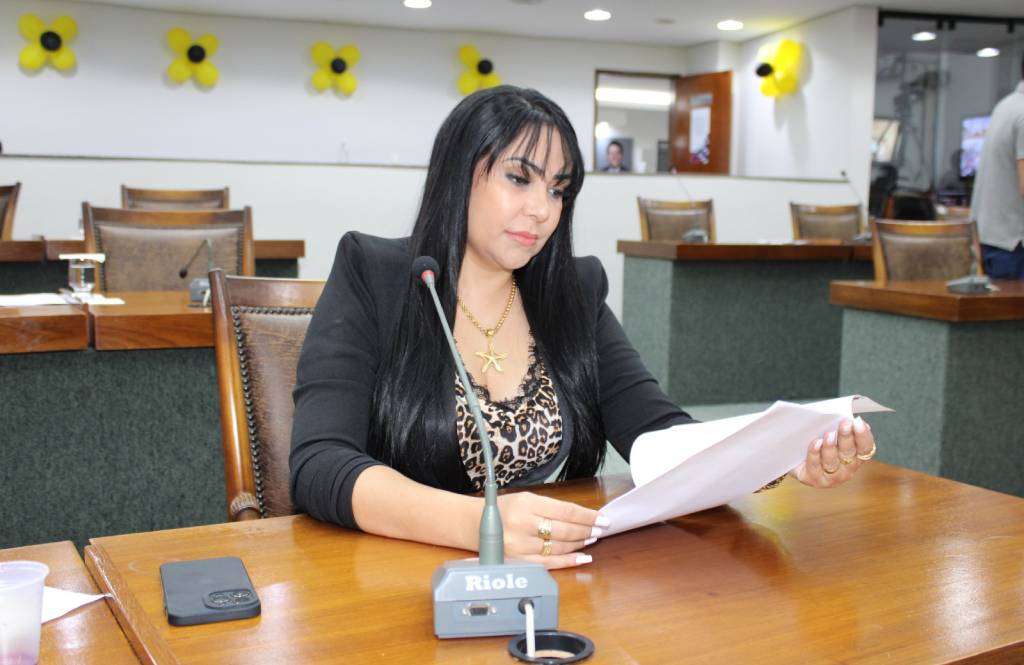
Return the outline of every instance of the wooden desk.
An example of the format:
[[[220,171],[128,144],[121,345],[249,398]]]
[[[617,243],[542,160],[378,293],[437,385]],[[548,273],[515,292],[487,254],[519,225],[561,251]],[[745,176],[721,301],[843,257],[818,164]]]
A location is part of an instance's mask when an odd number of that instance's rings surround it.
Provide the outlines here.
[[[774,491],[750,496],[732,505],[609,538],[589,547],[594,563],[553,573],[561,592],[560,628],[588,635],[597,646],[592,663],[885,663],[889,665],[956,663],[1020,663],[1024,658],[1024,581],[1021,553],[1024,548],[1024,501],[883,464],[871,464],[848,486],[830,491],[812,490],[790,480]],[[433,637],[430,576],[438,564],[466,553],[356,533],[298,516],[181,530],[93,539],[85,562],[101,585],[116,594],[115,612],[130,638],[143,646],[149,662],[172,663],[510,663],[505,637],[442,641]],[[158,568],[165,561],[238,554],[244,561],[263,604],[260,618],[197,627],[171,628],[164,618]],[[544,488],[546,494],[596,507],[628,488],[628,478],[613,477]]]
[[[880,440],[893,442],[879,450],[882,460],[1024,497],[1024,430],[1021,426],[1021,382],[1024,375],[1024,285],[1020,282],[996,282],[1001,291],[989,294],[961,295],[947,293],[943,284],[934,282],[905,282],[879,286],[869,282],[836,282],[831,286],[832,303],[843,306],[842,356],[840,394],[862,393],[896,409],[896,413],[878,417],[875,431]]]
[[[618,241],[618,251],[625,255],[623,310],[623,325],[630,339],[667,393],[681,405],[751,402],[836,396],[839,385],[841,311],[828,305],[828,285],[832,279],[873,277],[870,246],[834,243],[740,244],[690,244],[686,243]]]
[[[110,292],[105,295],[125,299],[125,305],[94,305],[88,307],[90,323],[93,333],[94,346],[98,351],[117,350],[213,347],[212,308],[189,307],[189,292],[176,291],[172,292]]]
[[[41,631],[40,664],[66,663],[72,665],[83,663],[100,663],[104,665],[135,664],[139,662],[105,601],[101,600],[78,609],[63,617],[44,624]],[[76,592],[95,594],[99,592],[73,545],[67,541],[0,550],[0,561],[31,560],[42,562],[51,569],[45,583],[49,586]]]
[[[0,354],[8,354],[53,351],[81,350],[89,346],[89,332],[88,317],[81,308],[68,305],[50,305],[27,307],[0,307]]]

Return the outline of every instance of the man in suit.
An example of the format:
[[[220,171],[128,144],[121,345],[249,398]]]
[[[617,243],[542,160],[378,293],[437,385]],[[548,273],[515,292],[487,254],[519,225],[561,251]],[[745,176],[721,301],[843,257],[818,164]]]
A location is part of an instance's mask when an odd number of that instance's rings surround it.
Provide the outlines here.
[[[613,140],[608,143],[606,150],[606,158],[607,164],[602,170],[605,172],[613,173],[628,172],[630,169],[623,164],[624,149],[622,143],[616,140]]]

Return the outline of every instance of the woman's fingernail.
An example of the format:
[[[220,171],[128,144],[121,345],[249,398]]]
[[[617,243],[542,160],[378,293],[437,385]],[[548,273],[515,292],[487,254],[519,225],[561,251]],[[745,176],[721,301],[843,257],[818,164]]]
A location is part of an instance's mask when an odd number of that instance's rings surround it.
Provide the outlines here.
[[[819,451],[823,445],[824,441],[823,439],[819,438],[814,443],[814,449],[815,451]]]
[[[577,554],[575,561],[577,565],[587,564],[592,562],[592,556],[587,554],[582,554]]]
[[[850,421],[844,421],[840,427],[840,432],[845,436],[851,434],[852,430],[852,425]]]
[[[591,536],[593,537],[587,538],[584,542],[584,546],[588,546],[596,542],[598,538]]]
[[[591,531],[590,536],[593,540],[599,537],[603,534],[603,530],[601,528],[594,526]]]
[[[606,516],[599,514],[595,521],[595,525],[599,527],[606,528],[610,526],[610,520]]]
[[[828,438],[827,440],[829,445],[835,445],[836,443],[837,437],[837,433],[835,431],[828,433]]]
[[[863,420],[860,416],[855,418],[853,427],[855,432],[860,433],[864,433],[866,430],[866,425]]]

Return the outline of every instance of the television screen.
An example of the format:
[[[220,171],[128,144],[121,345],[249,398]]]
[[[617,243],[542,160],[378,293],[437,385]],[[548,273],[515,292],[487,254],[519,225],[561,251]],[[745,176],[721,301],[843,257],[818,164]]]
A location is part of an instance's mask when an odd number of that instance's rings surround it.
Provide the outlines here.
[[[980,162],[984,135],[989,123],[990,115],[965,117],[961,124],[961,141],[960,176],[964,178],[973,177],[976,173]]]

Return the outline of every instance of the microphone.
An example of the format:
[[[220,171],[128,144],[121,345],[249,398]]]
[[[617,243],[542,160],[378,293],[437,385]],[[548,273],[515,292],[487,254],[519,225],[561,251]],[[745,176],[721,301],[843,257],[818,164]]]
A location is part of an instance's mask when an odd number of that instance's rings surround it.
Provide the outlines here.
[[[207,306],[210,296],[210,285],[208,277],[197,277],[192,280],[189,286],[190,300],[189,305],[203,307]],[[187,263],[179,269],[179,278],[184,279],[188,276],[188,272],[202,250],[206,247],[207,259],[207,276],[214,268],[212,243],[209,238],[204,238],[200,243]]]
[[[482,444],[486,469],[484,488],[484,505],[480,526],[478,562],[461,560],[445,562],[432,576],[435,634],[440,638],[509,635],[521,633],[525,617],[522,601],[531,602],[536,610],[536,625],[539,630],[557,630],[559,598],[557,584],[542,564],[520,561],[504,562],[503,528],[497,503],[497,485],[494,475],[493,452],[483,417],[435,288],[435,279],[439,270],[437,262],[429,256],[420,256],[413,261],[412,275],[428,289],[463,386]]]

